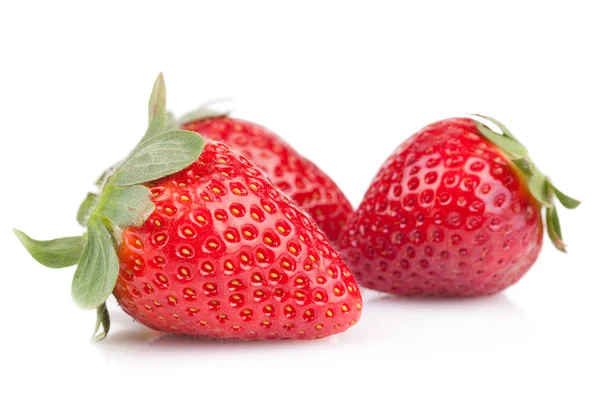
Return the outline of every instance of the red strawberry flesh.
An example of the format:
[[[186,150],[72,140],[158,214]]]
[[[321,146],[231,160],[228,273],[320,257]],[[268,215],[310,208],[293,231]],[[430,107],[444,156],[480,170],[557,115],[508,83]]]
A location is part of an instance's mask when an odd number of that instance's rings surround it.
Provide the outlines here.
[[[342,253],[351,266],[358,281],[367,287],[388,292],[405,295],[474,296],[495,293],[518,281],[530,268],[540,252],[543,234],[543,227],[539,204],[529,191],[523,176],[507,159],[505,154],[481,135],[473,119],[463,118],[440,121],[428,126],[414,135],[394,151],[379,171],[357,212],[350,220],[341,238]]]
[[[204,150],[197,162],[179,173],[149,184],[156,209],[142,226],[128,228],[123,232],[121,245],[118,249],[120,271],[114,293],[124,310],[145,325],[162,331],[210,337],[249,339],[266,339],[281,338],[314,339],[345,331],[360,318],[362,302],[359,290],[347,267],[312,220],[275,187],[262,171],[224,144],[207,140]]]
[[[242,153],[252,162],[264,170],[277,186],[287,194],[303,209],[308,212],[331,241],[335,243],[342,228],[352,213],[352,206],[343,193],[330,177],[314,164],[300,154],[273,132],[257,124],[227,117],[219,117],[194,121],[183,125],[183,129],[194,131],[207,138],[223,142]]]

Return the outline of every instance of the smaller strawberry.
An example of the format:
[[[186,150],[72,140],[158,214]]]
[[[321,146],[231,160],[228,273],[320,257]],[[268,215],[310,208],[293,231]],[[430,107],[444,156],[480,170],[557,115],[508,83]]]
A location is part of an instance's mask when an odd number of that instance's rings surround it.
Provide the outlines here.
[[[545,207],[547,231],[554,245],[561,251],[565,250],[554,200],[556,197],[566,208],[577,208],[579,202],[563,194],[535,167],[523,145],[499,122],[491,118],[478,116],[488,121],[484,124],[469,118],[454,118],[431,124],[408,139],[395,150],[378,172],[359,207],[342,233],[339,247],[359,281],[366,287],[403,295],[471,296],[493,294],[517,282],[532,266],[541,250],[543,230],[541,211]],[[500,135],[488,127],[494,125],[500,130]]]
[[[100,179],[100,193],[88,195],[78,214],[78,221],[88,228],[83,236],[40,242],[15,229],[16,235],[34,258],[46,266],[60,268],[78,264],[73,281],[72,294],[76,303],[85,309],[97,309],[98,317],[96,331],[102,326],[104,331],[95,338],[102,339],[108,333],[110,322],[105,302],[112,292],[124,310],[142,324],[159,331],[197,336],[243,339],[316,339],[345,331],[361,317],[362,301],[359,290],[349,270],[312,219],[270,181],[267,175],[242,155],[220,142],[205,140],[195,132],[177,130],[166,132],[165,91],[163,79],[160,74],[151,97],[149,127],[143,139],[129,155]]]
[[[342,228],[352,213],[353,209],[348,199],[332,179],[316,165],[300,154],[280,137],[266,128],[254,123],[230,117],[223,113],[215,112],[206,107],[201,108],[184,116],[178,123],[182,129],[196,132],[207,138],[223,142],[240,152],[267,173],[278,187],[286,193],[303,209],[308,212],[331,241],[335,243]]]

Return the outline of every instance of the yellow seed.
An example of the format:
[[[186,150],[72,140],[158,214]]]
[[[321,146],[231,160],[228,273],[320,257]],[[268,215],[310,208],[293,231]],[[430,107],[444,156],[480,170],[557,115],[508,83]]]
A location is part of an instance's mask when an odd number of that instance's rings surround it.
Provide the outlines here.
[[[310,271],[312,268],[312,266],[308,264],[306,264],[305,263],[304,268],[306,271]]]
[[[243,193],[239,190],[241,189],[235,188],[231,191],[236,195],[240,195]]]
[[[161,274],[160,276],[159,274],[159,279],[163,282],[167,282],[167,280],[166,276],[165,276]]]
[[[138,247],[141,247],[142,245],[142,243],[140,239],[137,239],[135,242]]]
[[[177,319],[181,318],[180,317],[178,314],[174,313],[173,312],[172,316]]]
[[[267,305],[266,307],[265,305],[265,308],[268,312],[272,312],[273,311],[273,307],[271,305]]]
[[[241,298],[238,294],[234,294],[232,297],[235,301],[239,301]]]
[[[289,246],[288,249],[292,254],[297,254],[297,249],[293,246]]]
[[[232,284],[230,285],[237,286],[238,286],[242,283],[237,279],[232,280],[230,283]]]
[[[189,255],[191,254],[190,250],[186,248],[182,248],[181,250],[181,254],[182,253],[185,255]]]
[[[335,286],[333,290],[336,295],[338,295],[342,292],[336,287]]]
[[[227,163],[226,160],[222,159],[219,159],[218,158],[217,163],[221,164],[225,164]]]
[[[200,323],[202,325],[206,325],[209,323],[205,320],[201,320]]]
[[[233,324],[232,329],[237,330],[238,330],[242,327],[239,325],[234,325]]]
[[[265,204],[266,205],[263,205],[264,210],[270,213],[271,213],[272,210],[270,206]]]
[[[252,276],[253,280],[254,280],[258,282],[262,280],[260,276],[257,274],[255,274]]]
[[[358,302],[356,306],[358,310],[361,310],[362,309],[362,305],[359,303]]]
[[[166,237],[164,235],[160,235],[156,237],[156,240],[159,242],[163,241]]]
[[[218,246],[218,244],[216,242],[212,241],[208,243],[208,247],[213,248],[219,247]]]
[[[142,265],[142,261],[140,259],[136,259],[135,262],[136,265],[140,266]]]
[[[209,290],[214,290],[215,288],[215,286],[211,283],[207,283],[206,286]]]
[[[257,251],[257,258],[261,259],[261,260],[265,259],[265,257],[263,253],[259,251],[258,253]]]
[[[322,300],[323,298],[322,294],[320,293],[316,293],[315,296],[315,298],[319,299],[317,300]]]
[[[333,277],[334,276],[334,272],[332,270],[328,270],[328,274]]]
[[[251,212],[251,215],[253,219],[258,221],[259,219],[259,217],[257,213],[253,212],[252,214]]]
[[[249,261],[249,258],[245,255],[241,255],[240,257],[242,261],[247,262]]]
[[[314,327],[318,330],[322,330],[323,329],[323,325],[322,324],[318,324]]]
[[[177,185],[180,187],[185,187],[186,185],[187,184],[182,182]]]
[[[191,312],[197,312],[198,310],[198,308],[194,307],[190,307],[188,310]]]
[[[152,307],[149,305],[145,305],[145,308],[149,310],[152,310]]]
[[[317,283],[322,284],[324,283],[324,279],[322,277],[318,277],[316,278],[317,282]]]
[[[294,325],[291,323],[286,323],[285,326],[287,327],[291,327]]]
[[[355,290],[351,287],[353,286],[348,286],[348,288],[347,288],[349,293],[351,293]]]
[[[295,292],[295,297],[299,298],[303,298],[306,296],[303,293],[299,292]]]
[[[172,214],[174,212],[173,209],[172,209],[168,207],[166,209],[165,207],[165,212],[169,214]]]
[[[155,304],[155,305],[160,307],[162,305],[157,301],[156,300],[152,302]]]
[[[285,230],[282,226],[278,226],[277,229],[280,233],[284,233],[285,231]]]
[[[154,220],[154,224],[157,226],[161,226],[161,222],[158,220]]]
[[[241,312],[245,315],[247,315],[251,314],[251,311],[249,309],[245,309]]]
[[[253,236],[252,235],[252,232],[251,232],[247,230],[246,230],[242,233],[244,233],[244,236],[249,237]]]
[[[349,310],[347,306],[345,305],[343,305],[342,304],[341,309],[343,312],[348,312]]]
[[[258,186],[254,185],[256,184],[251,183],[249,186],[250,189],[254,191],[258,190]]]
[[[272,323],[270,321],[266,320],[265,319],[262,323],[265,325],[269,325]]]
[[[279,274],[275,273],[276,272],[271,272],[269,276],[270,276],[271,279],[275,279],[279,278]]]
[[[287,305],[285,308],[286,311],[288,312],[292,312],[293,310],[291,306]]]
[[[349,325],[351,325],[355,324],[356,321],[355,320],[351,320],[349,323]]]
[[[199,215],[196,218],[199,222],[204,223],[206,222],[206,220],[203,216]]]
[[[339,329],[340,327],[340,325],[338,324],[336,324],[332,327],[335,329]]]
[[[232,240],[234,239],[234,235],[230,233],[228,233],[225,235],[228,240]]]
[[[265,237],[264,240],[264,242],[268,244],[272,244],[273,242],[271,238],[267,237]]]
[[[178,302],[177,301],[177,299],[173,296],[172,295],[168,296],[168,298],[169,302],[174,303]]]
[[[183,194],[180,198],[181,201],[186,202],[190,200],[188,196],[184,195]]]
[[[296,278],[295,282],[300,285],[304,284],[304,279],[299,277],[297,278]]]
[[[212,271],[213,269],[212,265],[207,263],[206,262],[203,266],[205,270]],[[186,273],[183,274],[187,275],[187,271]]]
[[[193,233],[194,232],[189,229],[184,229],[184,234],[189,236],[193,234]]]
[[[221,319],[224,319],[228,317],[224,314],[222,313],[217,316]]]
[[[327,310],[326,312],[326,316],[328,317],[332,317],[333,316],[333,312],[331,310]]]
[[[311,262],[315,262],[316,260],[314,256],[313,255],[309,255],[309,260],[310,258]]]
[[[312,316],[312,311],[310,310],[306,310],[305,313],[306,316],[308,317]]]
[[[232,263],[228,261],[226,261],[225,264],[226,269],[231,270],[235,269],[234,268]]]
[[[221,194],[221,190],[218,188],[214,187],[213,189],[212,187],[212,191],[216,194]]]
[[[231,210],[232,214],[237,216],[238,214],[239,216],[240,212],[237,208],[232,208]]]
[[[230,177],[229,176],[226,172],[222,171],[221,170],[220,174],[226,177]]]
[[[257,290],[256,292],[255,290],[255,295],[259,297],[262,297],[264,294],[265,293],[261,290]]]

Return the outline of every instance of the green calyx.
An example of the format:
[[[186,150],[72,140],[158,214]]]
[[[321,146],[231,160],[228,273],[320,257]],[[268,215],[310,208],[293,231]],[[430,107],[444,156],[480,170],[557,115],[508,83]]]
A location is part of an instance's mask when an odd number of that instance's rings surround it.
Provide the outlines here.
[[[231,109],[219,110],[213,106],[217,105],[222,105],[230,100],[228,99],[216,99],[204,103],[194,110],[185,114],[176,120],[170,112],[168,115],[170,126],[174,128],[179,127],[191,122],[212,118],[224,117],[230,115]]]
[[[123,229],[134,226],[141,226],[155,209],[149,189],[142,184],[156,180],[180,171],[190,165],[198,159],[204,148],[204,139],[195,132],[169,129],[174,125],[166,111],[166,91],[163,76],[159,74],[150,97],[148,127],[142,139],[123,161],[105,171],[97,181],[98,193],[88,193],[77,213],[77,221],[88,230],[81,236],[42,241],[35,240],[18,230],[14,230],[15,234],[34,259],[49,268],[62,268],[78,264],[72,282],[72,298],[81,309],[97,309],[97,320],[93,340],[103,340],[111,327],[106,302],[115,286],[119,270],[119,262],[116,251]]]
[[[542,173],[533,163],[525,146],[520,142],[516,138],[502,123],[493,118],[477,114],[472,114],[478,117],[488,121],[499,129],[500,133],[495,132],[485,124],[478,121],[474,120],[479,131],[482,135],[499,148],[506,154],[508,159],[527,179],[528,187],[530,192],[545,210],[547,232],[552,242],[557,249],[566,253],[566,246],[562,238],[562,234],[556,206],[554,202],[555,197],[566,209],[574,209],[578,207],[581,202],[568,196],[556,188],[547,176]]]

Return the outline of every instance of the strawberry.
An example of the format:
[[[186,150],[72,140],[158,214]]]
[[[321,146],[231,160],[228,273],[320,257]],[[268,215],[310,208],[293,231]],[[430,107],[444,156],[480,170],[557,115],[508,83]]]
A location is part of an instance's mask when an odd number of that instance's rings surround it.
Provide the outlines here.
[[[98,309],[96,332],[102,324],[103,330],[95,339],[104,339],[110,326],[105,301],[112,292],[125,312],[144,325],[160,331],[187,335],[243,339],[315,339],[342,332],[359,320],[362,306],[361,295],[350,271],[313,220],[273,183],[267,175],[242,155],[223,143],[203,138],[195,132],[181,131],[163,132],[166,119],[164,82],[161,74],[156,82],[150,104],[150,125],[144,138],[126,159],[101,178],[101,193],[88,195],[77,217],[88,229],[86,235],[43,242],[34,240],[19,231],[14,231],[35,259],[50,267],[64,267],[78,263],[73,282],[73,296],[76,303],[86,309]]]
[[[333,180],[318,167],[300,154],[281,138],[269,130],[257,124],[213,112],[205,107],[184,117],[180,123],[182,129],[198,132],[204,137],[223,142],[240,152],[267,173],[278,187],[289,195],[299,206],[310,214],[330,240],[335,243],[342,228],[352,213],[353,209],[349,201]]]
[[[535,167],[523,145],[499,122],[491,118],[479,116],[485,124],[470,118],[448,119],[429,125],[408,139],[395,150],[378,172],[358,209],[349,221],[341,236],[340,251],[351,266],[358,281],[366,287],[402,295],[474,296],[495,293],[517,282],[532,266],[541,250],[543,231],[541,211],[545,208],[547,231],[554,245],[564,251],[559,221],[553,201],[555,196],[566,208],[576,208],[579,202],[563,194]],[[489,129],[495,124],[502,134]]]

